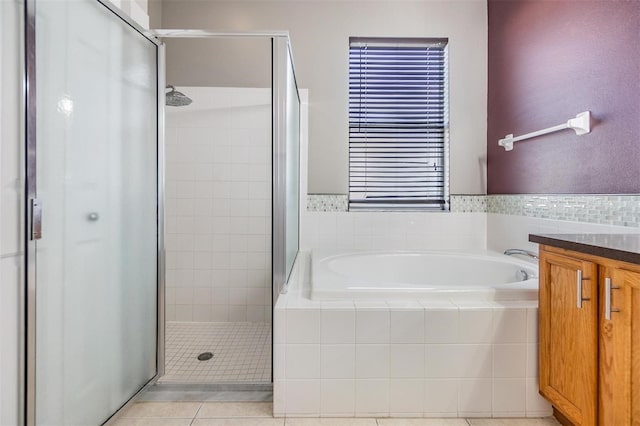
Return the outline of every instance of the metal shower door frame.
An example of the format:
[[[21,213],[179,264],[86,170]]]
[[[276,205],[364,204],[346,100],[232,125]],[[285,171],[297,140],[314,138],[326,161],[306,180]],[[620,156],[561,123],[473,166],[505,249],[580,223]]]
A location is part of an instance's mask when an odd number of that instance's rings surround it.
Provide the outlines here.
[[[287,58],[291,58],[291,63],[295,71],[291,49],[291,43],[288,31],[222,31],[195,29],[158,29],[151,32],[160,39],[171,38],[270,38],[272,42],[272,311],[279,294],[286,291],[287,280],[285,243],[286,243],[286,99],[287,80],[286,76]]]
[[[24,231],[23,235],[25,259],[24,288],[20,301],[23,308],[20,324],[20,334],[23,339],[20,343],[19,418],[21,424],[35,426],[36,401],[35,397],[36,381],[36,293],[37,286],[36,267],[36,238],[34,238],[34,204],[37,200],[37,176],[36,95],[37,91],[36,70],[36,0],[24,0],[24,53],[23,104],[25,156],[24,171]],[[148,30],[141,26],[107,0],[95,0],[157,47],[156,64],[157,82],[157,218],[157,313],[156,374],[114,414],[106,421],[105,425],[113,424],[118,413],[125,409],[143,392],[164,374],[164,343],[164,318],[165,314],[164,233],[164,152],[165,54],[164,45]]]

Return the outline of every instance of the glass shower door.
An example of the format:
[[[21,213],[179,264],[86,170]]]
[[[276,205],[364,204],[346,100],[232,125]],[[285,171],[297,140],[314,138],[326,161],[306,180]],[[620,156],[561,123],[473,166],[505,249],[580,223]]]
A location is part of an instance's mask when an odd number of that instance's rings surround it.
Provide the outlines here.
[[[79,425],[102,424],[156,375],[158,271],[158,227],[157,106],[158,92],[157,71],[158,47],[102,4],[94,0],[69,1],[35,0],[36,106],[36,196],[42,209],[42,238],[35,241],[35,423],[45,425]]]

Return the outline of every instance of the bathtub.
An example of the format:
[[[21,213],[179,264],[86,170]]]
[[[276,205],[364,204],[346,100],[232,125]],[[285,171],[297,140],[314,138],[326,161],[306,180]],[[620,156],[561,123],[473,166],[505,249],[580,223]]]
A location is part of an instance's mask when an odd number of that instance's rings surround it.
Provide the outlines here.
[[[342,252],[317,250],[312,252],[311,273],[311,290],[310,295],[312,300],[351,300],[368,299],[391,300],[441,299],[453,301],[474,300],[537,300],[538,294],[537,264],[492,252],[429,251],[425,252],[383,251]]]

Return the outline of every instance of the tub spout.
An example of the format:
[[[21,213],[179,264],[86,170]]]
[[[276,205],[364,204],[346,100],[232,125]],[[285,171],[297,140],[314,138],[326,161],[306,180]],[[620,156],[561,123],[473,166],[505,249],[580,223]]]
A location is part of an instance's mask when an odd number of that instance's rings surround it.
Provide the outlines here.
[[[531,257],[537,260],[539,260],[539,259],[538,255],[530,251],[521,249],[506,249],[503,254],[511,256],[512,255],[523,255]]]

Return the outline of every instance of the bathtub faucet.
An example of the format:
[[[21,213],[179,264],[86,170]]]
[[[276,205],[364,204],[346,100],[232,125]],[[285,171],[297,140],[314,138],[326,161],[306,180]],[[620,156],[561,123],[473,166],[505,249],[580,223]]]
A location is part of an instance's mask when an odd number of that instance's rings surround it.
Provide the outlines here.
[[[504,251],[505,256],[506,255],[510,255],[508,256],[515,255],[523,255],[531,257],[537,260],[539,260],[539,259],[538,255],[530,251],[521,249],[508,249]]]

